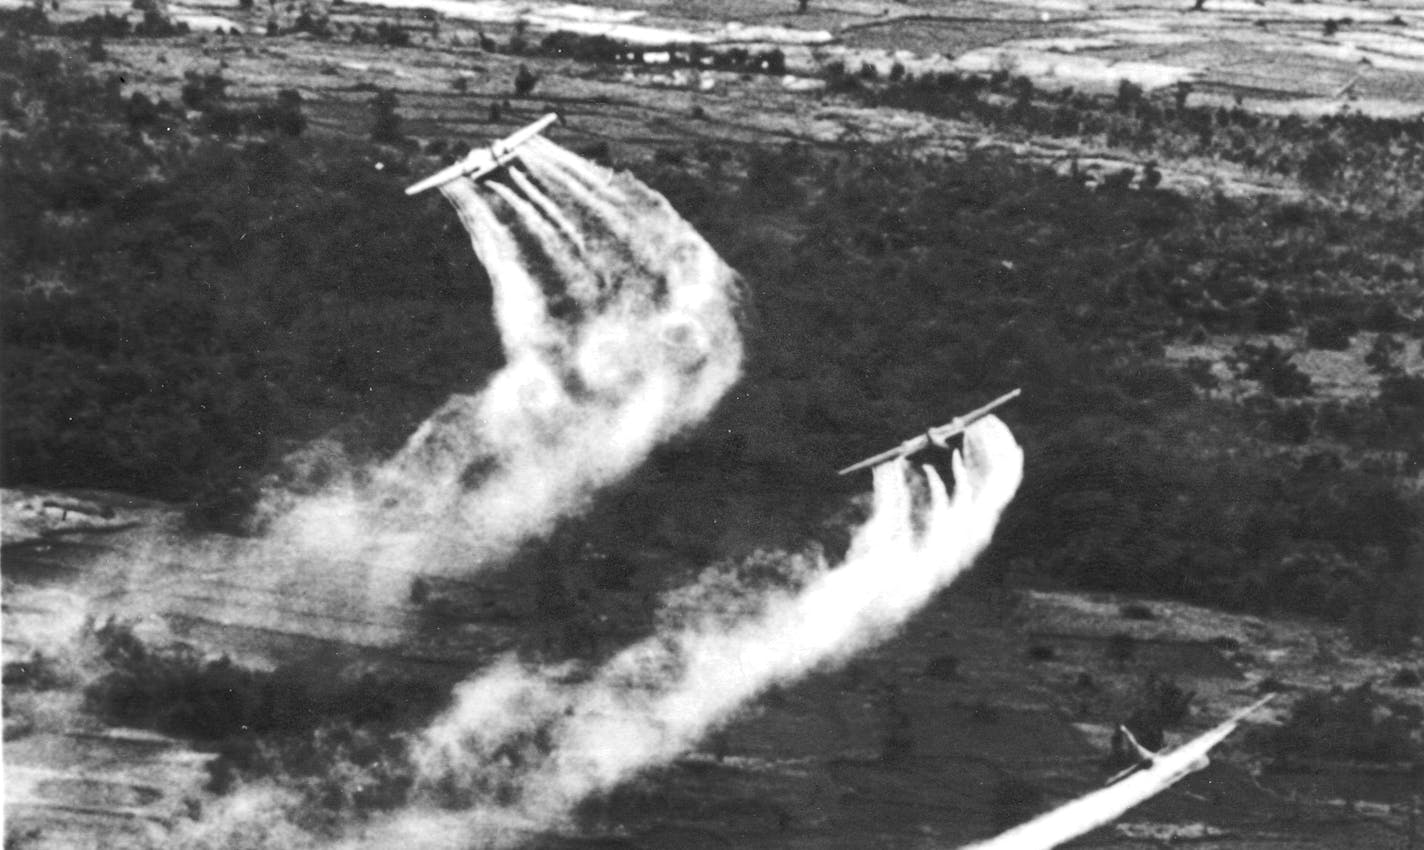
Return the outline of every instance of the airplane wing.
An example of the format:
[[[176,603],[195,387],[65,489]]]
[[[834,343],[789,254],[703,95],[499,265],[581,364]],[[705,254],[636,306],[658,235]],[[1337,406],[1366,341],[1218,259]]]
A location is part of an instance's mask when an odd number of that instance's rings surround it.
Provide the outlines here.
[[[1105,786],[1111,786],[1142,770],[1147,766],[1142,763],[1135,763],[1108,778],[1104,783]]]
[[[529,125],[517,131],[504,139],[494,142],[490,147],[496,160],[500,160],[513,155],[514,150],[546,130],[551,125],[560,118],[558,113],[548,113]]]
[[[879,465],[894,459],[910,455],[927,448],[930,444],[929,436],[922,435],[906,441],[895,448],[891,449],[839,470],[838,475],[844,475],[862,469]]]
[[[1104,783],[1105,786],[1113,785],[1138,772],[1149,769],[1153,766],[1154,760],[1148,759],[1149,760],[1139,761],[1109,777]]]
[[[505,165],[515,157],[517,148],[544,131],[559,118],[557,113],[549,113],[529,125],[502,139],[497,140],[486,147],[474,149],[458,162],[405,189],[406,195],[413,195],[445,184],[465,176],[479,180]]]
[[[1158,755],[1151,767],[1137,771],[1118,782],[1083,796],[986,841],[974,844],[963,850],[1049,850],[1111,822],[1133,807],[1156,795],[1191,773],[1208,765],[1208,752],[1232,733],[1243,719],[1266,704],[1275,695],[1269,695],[1234,714],[1224,722],[1168,753]]]
[[[477,180],[487,175],[499,166],[487,148],[481,148],[473,151],[456,163],[407,188],[405,194],[414,195],[432,188],[436,188],[468,174]]]
[[[1021,389],[1016,389],[987,404],[952,420],[945,425],[930,429],[927,433],[907,440],[896,447],[839,470],[838,475],[844,475],[862,469],[879,465],[899,457],[904,457],[923,450],[933,444],[942,444],[951,437],[963,432],[967,427],[987,415],[993,410],[1020,395]]]

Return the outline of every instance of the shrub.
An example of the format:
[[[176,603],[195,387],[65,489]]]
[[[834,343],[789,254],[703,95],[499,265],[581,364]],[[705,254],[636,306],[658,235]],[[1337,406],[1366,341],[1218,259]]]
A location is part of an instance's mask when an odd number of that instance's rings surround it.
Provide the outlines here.
[[[410,45],[411,41],[409,32],[399,24],[395,24],[382,20],[377,23],[375,29],[375,38],[377,43],[392,47],[405,47]]]
[[[307,120],[302,111],[302,98],[299,92],[293,89],[283,89],[278,92],[275,107],[272,111],[272,122],[275,129],[287,136],[300,136],[307,127]]]
[[[134,34],[141,37],[161,38],[187,34],[189,30],[188,24],[182,21],[175,23],[165,15],[157,10],[150,9],[144,11],[141,22],[133,28]]]
[[[142,92],[132,92],[125,111],[127,123],[135,129],[144,129],[149,128],[156,124],[160,116],[160,112],[157,106]]]
[[[526,96],[532,93],[539,80],[539,76],[530,71],[528,67],[522,63],[518,66],[516,75],[513,83],[514,93],[519,96]]]
[[[371,140],[378,143],[395,145],[402,144],[405,140],[402,130],[401,118],[396,111],[399,102],[395,93],[389,90],[381,90],[369,101],[374,120],[370,136]]]
[[[1421,752],[1411,733],[1413,725],[1408,704],[1377,694],[1366,682],[1350,690],[1337,689],[1331,692],[1316,691],[1301,695],[1283,724],[1273,729],[1266,739],[1268,750],[1274,758],[1341,759],[1382,762],[1409,761],[1420,757]]]
[[[295,20],[292,31],[309,34],[318,39],[330,38],[332,34],[328,17],[324,16],[318,17],[312,15],[309,11],[304,9]]]
[[[1330,350],[1347,350],[1350,346],[1351,340],[1357,329],[1353,321],[1343,318],[1319,318],[1311,320],[1307,327],[1307,345],[1312,348]]]
[[[1119,112],[1130,112],[1143,103],[1143,88],[1123,78],[1119,83],[1116,95],[1115,105]]]
[[[1363,322],[1365,329],[1384,334],[1399,333],[1408,330],[1410,323],[1393,301],[1386,299],[1379,299],[1372,302],[1366,312]]]
[[[48,690],[66,685],[70,678],[55,659],[41,652],[33,651],[26,658],[5,663],[3,669],[3,687],[12,692],[16,690]]]
[[[1292,398],[1308,395],[1312,392],[1310,378],[1291,362],[1291,354],[1270,343],[1260,345],[1244,342],[1237,345],[1227,360],[1238,376],[1258,381],[1267,392],[1277,397]]]
[[[1299,177],[1307,183],[1317,187],[1322,187],[1337,176],[1347,160],[1346,152],[1338,142],[1330,139],[1323,139],[1311,145],[1299,169]]]
[[[1369,352],[1365,355],[1364,361],[1373,373],[1386,376],[1398,374],[1400,370],[1397,359],[1403,351],[1403,345],[1389,333],[1380,332],[1376,337]]]
[[[210,111],[222,105],[226,97],[226,91],[229,83],[219,71],[204,74],[190,69],[185,74],[185,82],[181,90],[181,101],[189,109],[199,111]]]
[[[1255,312],[1257,330],[1263,333],[1274,334],[1283,333],[1295,326],[1294,311],[1289,298],[1278,289],[1273,287],[1266,290],[1257,302]]]
[[[1390,683],[1393,687],[1406,688],[1416,688],[1424,684],[1424,678],[1418,670],[1406,668],[1402,668],[1392,677]]]
[[[1152,608],[1144,603],[1136,602],[1122,604],[1119,608],[1120,615],[1127,619],[1136,620],[1156,620],[1156,615]]]
[[[62,23],[57,28],[60,34],[77,38],[89,38],[91,54],[87,57],[90,61],[100,61],[104,56],[95,57],[92,51],[96,43],[102,50],[102,40],[106,38],[122,38],[131,34],[133,28],[126,16],[112,14],[107,8],[102,14],[92,15],[80,21]]]

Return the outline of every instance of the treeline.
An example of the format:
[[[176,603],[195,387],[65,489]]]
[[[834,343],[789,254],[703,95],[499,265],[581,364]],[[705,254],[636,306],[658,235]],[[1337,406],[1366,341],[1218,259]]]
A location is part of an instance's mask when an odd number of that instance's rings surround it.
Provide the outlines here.
[[[1191,83],[1183,82],[1161,93],[1150,93],[1128,81],[1121,81],[1114,97],[1104,98],[1066,88],[1040,91],[1029,78],[1002,71],[988,76],[952,72],[912,75],[897,65],[883,78],[874,65],[866,65],[856,72],[834,63],[826,71],[829,88],[859,97],[870,105],[890,106],[949,117],[975,120],[994,128],[1020,130],[1043,136],[1098,139],[1110,147],[1125,148],[1166,159],[1193,157],[1233,162],[1256,172],[1295,178],[1313,189],[1380,211],[1405,212],[1422,201],[1416,176],[1424,162],[1424,118],[1378,118],[1350,111],[1316,117],[1263,115],[1242,108],[1198,105]]]
[[[1400,481],[1419,470],[1424,396],[1400,353],[1419,343],[1417,206],[1370,209],[1274,198],[1187,197],[1117,181],[1094,187],[990,151],[957,162],[874,149],[834,154],[793,147],[747,152],[704,146],[665,152],[641,170],[751,282],[748,375],[706,428],[663,449],[590,518],[631,547],[637,535],[672,536],[687,551],[715,552],[715,534],[690,492],[764,509],[812,531],[866,481],[835,478],[834,470],[1017,385],[1025,396],[1005,413],[1029,452],[1028,477],[983,570],[1085,586],[1173,594],[1255,610],[1296,610],[1350,622],[1363,641],[1399,647],[1424,626],[1424,561],[1418,500]],[[285,451],[337,426],[352,452],[389,451],[451,390],[471,387],[500,362],[483,278],[457,220],[438,200],[396,201],[410,170],[411,145],[310,139],[302,130],[300,99],[279,95],[232,121],[221,79],[193,76],[178,95],[197,116],[132,94],[13,36],[0,45],[0,104],[7,127],[0,152],[7,197],[0,219],[0,319],[5,341],[4,482],[103,487],[196,501],[213,518],[232,512]],[[1376,334],[1381,391],[1346,400],[1319,400],[1287,351],[1246,344],[1226,364],[1257,387],[1238,402],[1208,396],[1217,377],[1209,363],[1170,366],[1163,347],[1215,333],[1295,333],[1307,346],[1336,347],[1363,332]],[[399,139],[398,102],[375,98],[371,133]],[[1401,175],[1400,198],[1416,193],[1418,181]]]

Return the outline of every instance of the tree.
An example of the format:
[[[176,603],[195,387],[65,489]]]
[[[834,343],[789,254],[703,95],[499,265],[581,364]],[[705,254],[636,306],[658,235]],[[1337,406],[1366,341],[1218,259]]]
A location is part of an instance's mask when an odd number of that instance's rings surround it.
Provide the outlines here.
[[[300,136],[307,127],[307,120],[302,112],[303,99],[298,91],[293,89],[283,89],[278,92],[276,108],[274,113],[276,129],[288,136]]]
[[[181,98],[184,105],[193,110],[206,112],[218,107],[225,99],[228,82],[222,75],[221,71],[204,74],[190,70],[185,73],[185,83],[181,90]]]
[[[1401,370],[1396,360],[1403,351],[1403,345],[1395,337],[1388,333],[1379,333],[1376,337],[1370,351],[1365,356],[1364,361],[1373,373],[1383,376],[1398,374]]]
[[[1234,349],[1227,359],[1230,366],[1239,377],[1258,381],[1267,392],[1278,397],[1289,398],[1305,396],[1312,393],[1312,380],[1291,361],[1291,354],[1270,342],[1263,346],[1243,342]]]
[[[521,63],[518,67],[514,82],[514,90],[516,95],[521,96],[529,95],[533,91],[539,80],[539,76],[531,72],[525,64]]]
[[[395,93],[389,90],[381,90],[369,101],[374,118],[374,122],[371,137],[372,141],[385,144],[401,144],[405,139],[401,127],[401,119],[396,110],[399,102]]]
[[[1256,305],[1256,327],[1261,333],[1274,334],[1287,332],[1296,324],[1290,299],[1276,287],[1270,287],[1262,294]]]
[[[1354,322],[1347,318],[1314,318],[1307,327],[1307,345],[1311,348],[1342,351],[1349,349],[1353,335],[1358,331]]]

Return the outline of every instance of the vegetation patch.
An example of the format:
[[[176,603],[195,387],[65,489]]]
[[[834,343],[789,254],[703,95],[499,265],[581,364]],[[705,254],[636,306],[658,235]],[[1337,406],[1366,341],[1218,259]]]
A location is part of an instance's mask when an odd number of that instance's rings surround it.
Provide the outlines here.
[[[1294,762],[1318,760],[1346,760],[1372,762],[1403,763],[1420,760],[1424,755],[1424,712],[1419,705],[1378,693],[1367,683],[1351,689],[1336,688],[1329,692],[1316,691],[1301,695],[1285,723],[1270,730],[1264,742],[1268,752],[1280,760]]]
[[[111,724],[142,728],[213,744],[250,735],[303,735],[334,719],[361,727],[395,727],[407,722],[428,719],[443,703],[446,692],[441,683],[375,674],[348,676],[320,659],[266,671],[247,669],[226,658],[205,658],[186,644],[157,648],[147,646],[123,623],[111,622],[93,631],[94,652],[107,669],[84,688],[87,708]]]

